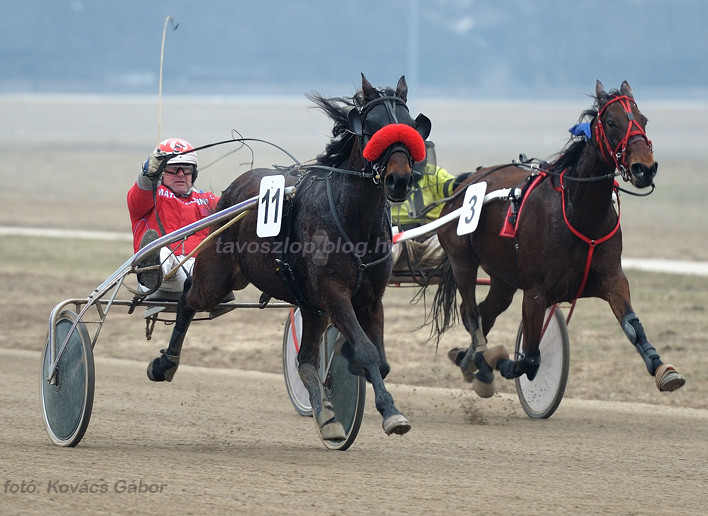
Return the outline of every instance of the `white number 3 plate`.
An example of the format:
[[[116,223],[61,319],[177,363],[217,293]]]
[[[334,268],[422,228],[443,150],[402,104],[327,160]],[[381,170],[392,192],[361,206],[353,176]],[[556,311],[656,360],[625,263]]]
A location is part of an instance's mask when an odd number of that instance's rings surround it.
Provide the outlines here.
[[[459,219],[458,218],[457,234],[462,235],[472,233],[477,227],[482,209],[487,186],[487,182],[474,183],[467,187]]]
[[[258,237],[264,238],[265,237],[276,236],[279,234],[282,222],[283,202],[285,183],[285,179],[283,175],[264,176],[260,183],[260,188],[258,204],[258,217],[256,230]]]

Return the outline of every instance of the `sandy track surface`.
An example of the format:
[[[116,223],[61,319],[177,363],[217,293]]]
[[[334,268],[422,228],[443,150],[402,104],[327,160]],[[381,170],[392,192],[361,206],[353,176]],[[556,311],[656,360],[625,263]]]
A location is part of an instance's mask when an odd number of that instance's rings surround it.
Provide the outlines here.
[[[406,436],[385,436],[369,390],[363,426],[353,447],[344,453],[325,450],[311,420],[296,415],[285,392],[280,354],[284,313],[233,316],[191,330],[179,374],[173,384],[157,385],[146,380],[145,365],[167,341],[168,328],[159,328],[150,344],[144,341],[139,316],[115,312],[102,332],[96,356],[96,400],[88,434],[75,450],[52,446],[43,427],[39,398],[39,364],[49,310],[63,298],[86,295],[130,255],[129,243],[48,240],[3,235],[0,247],[1,310],[5,320],[0,336],[0,351],[0,514],[393,514],[708,514],[708,422],[705,342],[706,278],[630,271],[635,306],[660,353],[687,377],[686,387],[670,395],[659,392],[604,304],[586,299],[571,323],[571,374],[562,405],[549,421],[532,421],[524,414],[508,381],[491,401],[477,398],[446,359],[439,360],[416,328],[422,321],[424,306],[410,306],[409,297],[390,288],[386,295],[387,352],[392,368],[388,388],[414,427]],[[7,121],[0,129],[4,164],[0,180],[13,187],[4,194],[0,225],[125,234],[129,230],[124,197],[154,141],[154,102],[108,103],[2,98],[0,104]],[[702,224],[708,176],[704,173],[705,106],[640,104],[651,120],[650,133],[661,168],[652,197],[622,196],[625,257],[708,262],[708,229]],[[585,96],[569,105],[421,102],[418,108],[432,119],[440,164],[455,173],[516,158],[522,152],[544,159],[563,148],[569,128],[590,102]],[[306,103],[183,103],[166,101],[164,130],[200,145],[225,139],[233,126],[246,136],[274,141],[305,162],[322,151],[332,128],[329,121]],[[200,187],[219,192],[251,164],[248,151],[221,161],[227,151],[220,147],[200,152]],[[520,306],[515,303],[494,327],[494,343],[513,343]],[[254,148],[255,166],[290,163],[281,153],[262,145]],[[458,328],[446,335],[442,351],[469,341],[465,331]]]
[[[145,378],[145,363],[96,357],[96,397],[91,424],[82,442],[74,449],[54,447],[45,434],[39,404],[39,352],[0,349],[0,370],[5,388],[0,391],[0,416],[4,422],[0,447],[0,506],[3,514],[157,514],[241,513],[246,514],[468,514],[480,510],[487,514],[705,514],[708,453],[705,437],[708,426],[708,411],[627,403],[600,402],[566,399],[550,420],[537,421],[527,418],[513,395],[500,395],[482,401],[469,391],[390,384],[396,403],[414,424],[406,436],[385,436],[369,386],[366,415],[356,443],[346,452],[325,450],[310,419],[297,415],[289,402],[281,374],[183,366],[172,384],[153,384]]]

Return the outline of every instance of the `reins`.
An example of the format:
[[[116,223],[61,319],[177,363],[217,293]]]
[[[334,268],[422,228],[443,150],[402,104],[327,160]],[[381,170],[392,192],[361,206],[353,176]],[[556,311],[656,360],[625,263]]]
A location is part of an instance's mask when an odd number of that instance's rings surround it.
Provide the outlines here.
[[[624,193],[637,197],[645,197],[652,194],[656,188],[654,184],[652,182],[651,186],[651,190],[645,193],[640,193],[631,191],[621,187],[617,184],[615,185],[615,189]]]
[[[455,199],[464,194],[467,188],[463,188],[456,191],[449,196],[435,200],[421,210],[421,218],[437,206],[446,203]],[[485,172],[485,175],[495,172],[501,169],[511,165],[515,165],[520,166],[516,163],[512,162],[510,163],[496,166],[489,170]]]
[[[316,164],[305,164],[303,165],[299,165],[294,169],[298,170],[302,170],[306,172],[316,170],[320,170],[339,173],[350,175],[366,179],[375,179],[379,175],[375,172],[371,172],[343,169],[336,167],[329,166]]]
[[[204,145],[180,152],[174,153],[169,153],[158,157],[161,161],[157,170],[159,176],[161,175],[169,160],[180,155],[197,151],[229,143],[238,143],[255,142],[264,143],[280,150],[294,161],[300,167],[300,162],[291,154],[283,148],[269,141],[255,138],[232,138]],[[159,184],[156,180],[152,185],[153,208],[155,212],[155,216],[159,231],[160,236],[166,235],[167,233],[160,219],[156,204],[157,192]],[[173,275],[178,267],[175,267],[167,277]],[[194,254],[196,250],[189,254],[190,256]],[[180,263],[181,266],[186,260]]]

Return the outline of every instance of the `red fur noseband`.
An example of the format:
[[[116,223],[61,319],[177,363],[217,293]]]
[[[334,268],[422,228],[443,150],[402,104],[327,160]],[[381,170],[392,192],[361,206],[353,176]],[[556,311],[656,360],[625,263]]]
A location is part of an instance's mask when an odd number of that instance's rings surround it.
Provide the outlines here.
[[[423,139],[417,131],[409,125],[401,124],[390,124],[375,132],[364,149],[363,153],[363,157],[371,162],[377,160],[386,149],[393,143],[400,142],[404,144],[408,149],[413,160],[416,162],[422,161],[426,155],[425,144]]]

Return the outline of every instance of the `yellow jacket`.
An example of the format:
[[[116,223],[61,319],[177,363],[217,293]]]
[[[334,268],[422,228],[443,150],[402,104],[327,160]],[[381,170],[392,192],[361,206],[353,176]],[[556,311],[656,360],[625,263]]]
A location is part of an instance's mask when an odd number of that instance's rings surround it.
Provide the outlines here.
[[[405,201],[391,204],[392,222],[394,226],[399,226],[403,229],[408,229],[422,225],[435,220],[439,217],[444,203],[439,204],[422,215],[423,209],[438,200],[446,197],[452,194],[455,177],[444,169],[428,162],[422,174],[415,182]]]

